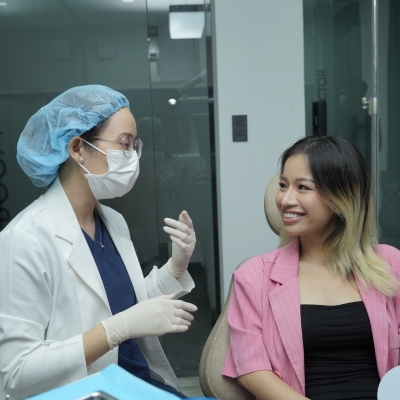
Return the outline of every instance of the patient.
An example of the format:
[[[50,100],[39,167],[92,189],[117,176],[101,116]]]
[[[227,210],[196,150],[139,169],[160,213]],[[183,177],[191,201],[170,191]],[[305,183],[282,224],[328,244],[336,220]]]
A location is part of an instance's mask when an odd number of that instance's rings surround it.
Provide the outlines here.
[[[229,308],[230,345],[222,375],[238,378],[239,383],[260,400],[333,399],[376,399],[378,386],[384,374],[399,364],[400,295],[399,291],[400,251],[390,246],[377,244],[370,179],[367,166],[359,150],[343,138],[329,137],[306,137],[287,149],[281,157],[281,174],[276,203],[282,218],[281,248],[252,258],[233,274],[233,290]]]

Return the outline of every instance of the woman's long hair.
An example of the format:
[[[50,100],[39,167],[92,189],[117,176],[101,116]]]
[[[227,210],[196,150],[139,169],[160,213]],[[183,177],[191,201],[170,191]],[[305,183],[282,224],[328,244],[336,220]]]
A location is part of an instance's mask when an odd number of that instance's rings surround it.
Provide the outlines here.
[[[335,273],[339,273],[343,278],[353,280],[353,272],[366,290],[370,286],[389,296],[393,296],[399,288],[399,283],[392,273],[390,268],[376,252],[377,236],[374,218],[373,201],[370,178],[367,165],[362,155],[358,149],[345,139],[329,136],[323,137],[305,137],[286,150],[281,157],[281,174],[286,162],[290,156],[302,154],[311,172],[318,191],[334,214],[334,227],[322,244],[327,263]],[[281,235],[281,246],[286,245],[294,238],[287,235],[282,228]]]

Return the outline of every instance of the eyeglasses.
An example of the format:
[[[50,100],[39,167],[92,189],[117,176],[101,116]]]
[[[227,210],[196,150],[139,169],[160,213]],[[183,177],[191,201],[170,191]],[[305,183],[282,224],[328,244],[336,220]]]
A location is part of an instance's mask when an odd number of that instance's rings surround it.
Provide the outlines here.
[[[123,153],[126,158],[130,158],[132,155],[133,151],[136,151],[138,158],[140,159],[142,152],[143,143],[141,139],[137,138],[133,140],[132,136],[127,134],[128,135],[122,135],[110,137],[94,137],[90,139],[112,139],[117,138],[121,139],[121,144]]]

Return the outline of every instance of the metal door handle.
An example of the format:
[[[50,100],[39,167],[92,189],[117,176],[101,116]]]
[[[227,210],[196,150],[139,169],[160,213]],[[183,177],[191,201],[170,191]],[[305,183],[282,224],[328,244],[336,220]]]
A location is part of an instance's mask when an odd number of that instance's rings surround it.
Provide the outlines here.
[[[362,100],[362,108],[364,109],[368,109],[369,116],[370,115],[378,115],[378,100],[376,97],[372,97],[372,98],[368,100],[366,97],[363,97]]]

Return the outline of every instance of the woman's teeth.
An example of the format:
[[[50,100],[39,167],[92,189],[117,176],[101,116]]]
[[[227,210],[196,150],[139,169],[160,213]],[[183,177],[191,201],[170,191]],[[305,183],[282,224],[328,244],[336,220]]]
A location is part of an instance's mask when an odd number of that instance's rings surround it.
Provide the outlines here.
[[[285,212],[287,213],[283,213],[283,216],[286,218],[297,218],[302,216],[302,214],[293,213],[289,213]]]

